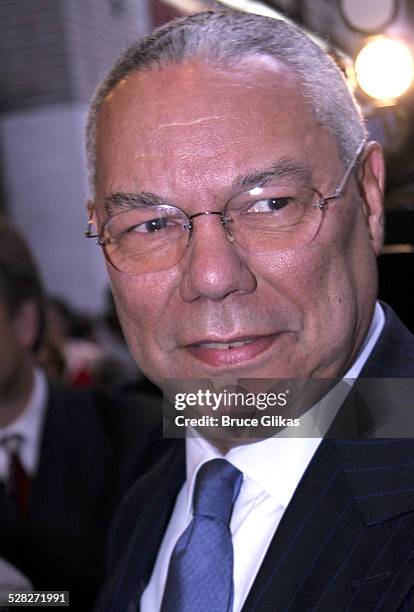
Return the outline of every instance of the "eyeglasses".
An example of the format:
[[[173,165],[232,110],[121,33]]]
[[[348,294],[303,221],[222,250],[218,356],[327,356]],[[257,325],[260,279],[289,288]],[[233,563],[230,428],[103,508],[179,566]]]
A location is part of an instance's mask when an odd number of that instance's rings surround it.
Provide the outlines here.
[[[204,211],[189,215],[177,207],[164,204],[152,205],[145,203],[125,204],[128,208],[109,217],[103,225],[100,234],[92,234],[92,214],[85,234],[89,238],[95,238],[109,263],[118,271],[133,274],[162,271],[176,265],[183,256],[192,236],[193,222],[197,217],[215,215],[219,217],[228,240],[251,252],[262,253],[291,250],[307,245],[314,240],[320,229],[328,202],[341,196],[352,171],[366,143],[362,141],[338,186],[331,195],[324,197],[316,190],[299,184],[293,180],[278,180],[240,193],[232,197],[226,204],[223,211]]]

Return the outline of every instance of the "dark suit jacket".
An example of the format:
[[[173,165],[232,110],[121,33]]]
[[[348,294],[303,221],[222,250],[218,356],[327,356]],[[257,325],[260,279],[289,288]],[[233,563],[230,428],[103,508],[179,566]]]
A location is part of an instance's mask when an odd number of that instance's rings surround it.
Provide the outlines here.
[[[323,611],[414,611],[414,439],[325,439],[320,445],[302,479],[281,521],[243,608],[243,612],[292,611],[298,612]],[[158,465],[136,485],[125,501],[115,522],[110,540],[109,575],[97,608],[99,612],[129,612],[136,609],[142,593],[150,577],[160,544],[171,514],[176,496],[185,478],[183,441],[177,441]],[[386,306],[386,326],[361,374],[362,377],[414,377],[414,337],[404,327],[392,311]]]
[[[91,610],[103,577],[105,544],[110,522],[117,505],[136,479],[151,467],[163,446],[160,412],[153,399],[132,397],[128,399],[95,391],[80,391],[51,387],[42,442],[39,469],[32,489],[28,519],[24,523],[12,501],[0,489],[0,554],[19,568],[29,578],[37,590],[70,590],[71,610]]]

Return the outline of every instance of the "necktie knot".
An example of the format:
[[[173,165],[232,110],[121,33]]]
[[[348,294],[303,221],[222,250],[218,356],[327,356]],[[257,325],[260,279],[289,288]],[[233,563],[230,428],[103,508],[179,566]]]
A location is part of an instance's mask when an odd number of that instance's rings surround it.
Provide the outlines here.
[[[242,473],[235,467],[224,459],[213,459],[202,465],[197,475],[193,498],[193,512],[195,517],[203,516],[218,519],[228,524],[230,519],[234,502],[239,492],[242,481]]]
[[[23,442],[23,437],[18,434],[11,434],[0,439],[0,444],[10,456],[11,455],[18,452]]]

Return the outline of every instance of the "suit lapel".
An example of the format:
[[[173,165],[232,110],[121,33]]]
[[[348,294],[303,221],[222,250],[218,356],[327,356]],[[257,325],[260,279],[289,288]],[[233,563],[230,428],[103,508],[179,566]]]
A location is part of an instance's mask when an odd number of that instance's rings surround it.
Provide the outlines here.
[[[342,441],[324,440],[315,455],[281,521],[243,608],[243,612],[270,610],[338,610],[338,602],[342,602],[343,609],[374,610],[395,610],[401,602],[402,594],[409,591],[414,579],[411,539],[406,536],[414,531],[414,464],[412,460],[414,445],[412,441],[371,440],[367,441]]]
[[[324,598],[327,587],[328,576],[321,574],[315,580],[315,571],[326,573],[323,563],[332,549],[332,542],[337,537],[335,548],[345,546],[344,557],[353,540],[358,540],[361,521],[356,508],[351,505],[352,495],[340,464],[338,454],[332,441],[325,441],[318,449],[285,513],[268,550],[259,572],[243,608],[243,612],[250,612],[257,610],[313,609],[314,605]],[[344,522],[347,523],[347,540],[340,543]],[[337,565],[341,564],[343,558],[337,558]],[[332,563],[329,558],[328,567]]]
[[[98,610],[137,610],[142,593],[150,578],[157,554],[178,493],[185,479],[184,444],[179,440],[152,470],[136,483],[121,507],[113,527],[114,541],[109,543],[108,549],[112,552],[110,562],[114,569],[110,574],[106,587],[99,601]],[[125,539],[119,540],[119,532],[125,533]]]

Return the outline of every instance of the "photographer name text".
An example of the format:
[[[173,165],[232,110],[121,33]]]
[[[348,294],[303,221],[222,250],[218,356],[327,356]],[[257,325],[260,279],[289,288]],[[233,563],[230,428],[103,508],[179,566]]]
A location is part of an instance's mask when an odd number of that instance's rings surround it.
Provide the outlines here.
[[[208,415],[204,415],[199,417],[186,417],[183,415],[177,415],[174,420],[175,426],[180,427],[211,428],[212,427],[247,428],[254,427],[300,427],[300,420],[297,418],[287,418],[276,415],[263,415],[259,418],[255,417],[235,417],[228,415],[223,415],[216,417]]]

